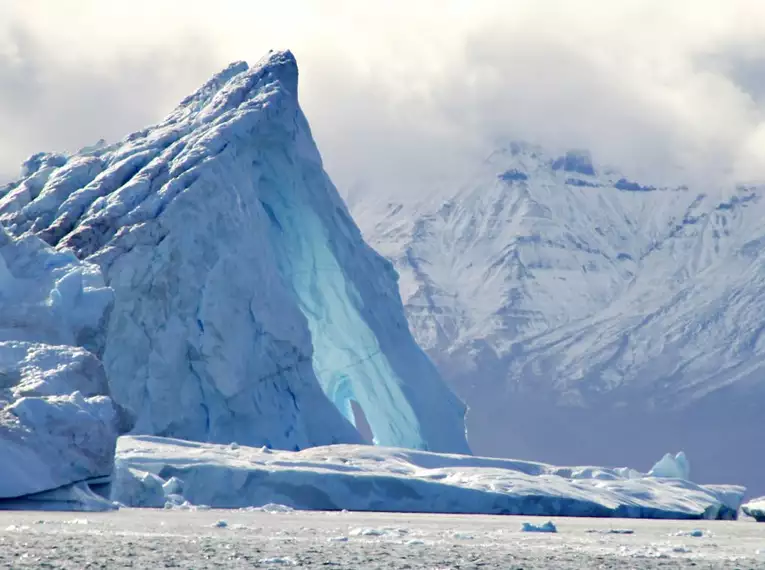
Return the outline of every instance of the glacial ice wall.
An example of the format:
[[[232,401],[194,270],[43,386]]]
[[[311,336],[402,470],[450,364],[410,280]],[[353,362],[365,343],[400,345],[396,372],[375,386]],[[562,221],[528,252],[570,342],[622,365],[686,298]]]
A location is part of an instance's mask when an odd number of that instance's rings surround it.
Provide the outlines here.
[[[361,406],[379,444],[465,453],[464,406],[447,388],[408,330],[392,266],[367,246],[326,174],[297,99],[297,66],[290,52],[272,52],[253,67],[234,63],[185,100],[162,123],[132,134],[116,144],[91,146],[71,156],[40,154],[25,162],[23,177],[0,190],[0,221],[16,236],[36,235],[57,248],[99,265],[116,298],[104,335],[103,360],[113,398],[133,417],[134,433],[292,449],[339,442],[361,442],[350,408],[352,401]]]
[[[102,347],[101,329],[112,302],[112,293],[105,285],[98,267],[81,261],[69,252],[56,252],[36,237],[11,238],[0,225],[0,499],[40,492],[111,473],[120,416],[107,395],[108,389],[103,367],[96,355]]]

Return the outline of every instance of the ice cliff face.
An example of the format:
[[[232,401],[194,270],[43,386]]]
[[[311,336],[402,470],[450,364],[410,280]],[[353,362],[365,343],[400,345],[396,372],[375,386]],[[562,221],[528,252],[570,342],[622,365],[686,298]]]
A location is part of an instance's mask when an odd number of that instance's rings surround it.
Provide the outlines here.
[[[401,277],[400,288],[413,333],[470,408],[467,420],[470,443],[475,453],[519,457],[562,463],[580,462],[648,467],[667,448],[684,449],[693,458],[696,481],[734,481],[762,491],[763,455],[740,452],[761,446],[761,404],[765,396],[765,338],[762,333],[765,320],[765,212],[761,186],[700,191],[689,188],[660,188],[630,180],[616,172],[596,166],[585,151],[556,156],[529,145],[515,142],[493,154],[465,184],[439,190],[427,198],[393,201],[361,196],[352,210],[369,243],[393,262]]]
[[[100,332],[112,302],[112,293],[104,284],[100,271],[96,266],[79,261],[71,253],[56,252],[34,236],[14,240],[0,226],[0,499],[40,492],[111,473],[118,428],[119,416],[110,399],[104,370],[96,355],[102,349]]]
[[[338,442],[359,443],[352,402],[363,410],[377,443],[442,451],[467,451],[463,424],[464,407],[447,388],[408,330],[392,266],[366,245],[326,173],[297,100],[297,66],[290,52],[272,53],[251,68],[244,63],[234,63],[185,100],[162,123],[132,134],[114,145],[97,144],[70,156],[39,154],[26,161],[22,178],[0,190],[0,222],[15,236],[38,236],[61,252],[72,251],[80,259],[98,265],[116,297],[107,322],[92,334],[103,337],[103,362],[113,399],[131,415],[135,433],[293,449]]]

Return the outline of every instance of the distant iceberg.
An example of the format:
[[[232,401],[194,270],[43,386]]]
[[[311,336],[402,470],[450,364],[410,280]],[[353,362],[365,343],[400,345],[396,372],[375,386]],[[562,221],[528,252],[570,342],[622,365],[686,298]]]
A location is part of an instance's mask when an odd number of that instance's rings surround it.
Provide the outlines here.
[[[686,480],[690,480],[690,466],[685,453],[681,451],[674,456],[668,453],[663,456],[651,469],[648,473],[648,476],[666,478],[676,478]]]

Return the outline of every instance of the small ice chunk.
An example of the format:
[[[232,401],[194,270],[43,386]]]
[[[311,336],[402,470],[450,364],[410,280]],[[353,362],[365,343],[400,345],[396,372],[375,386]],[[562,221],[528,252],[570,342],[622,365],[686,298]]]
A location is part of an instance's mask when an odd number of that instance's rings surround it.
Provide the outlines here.
[[[471,540],[475,538],[472,534],[461,532],[455,532],[452,534],[452,538],[460,540]]]
[[[227,528],[228,524],[226,520],[221,519],[221,520],[216,521],[212,526],[216,528]]]
[[[172,496],[173,500],[171,501],[167,501],[164,506],[165,511],[166,510],[197,511],[198,507],[189,502],[185,500],[181,497],[179,502],[177,494]]]
[[[30,527],[25,525],[14,525],[12,524],[5,528],[5,531],[10,532],[24,532],[30,529]]]
[[[291,558],[287,557],[271,557],[269,558],[264,558],[260,560],[260,564],[271,564],[276,565],[295,566],[296,564],[295,560]]]
[[[270,503],[263,505],[259,510],[263,512],[275,514],[276,513],[289,513],[294,512],[295,509],[289,506],[275,503]]]
[[[269,503],[259,507],[250,506],[244,507],[237,510],[248,512],[264,512],[272,514],[287,513],[291,513],[295,511],[295,509],[289,506],[275,503]]]
[[[330,537],[327,542],[348,542],[348,537],[342,536],[339,536],[335,537]]]
[[[417,545],[421,545],[425,544],[423,540],[417,539],[409,539],[405,544],[409,546]]]
[[[183,491],[183,481],[176,477],[171,477],[162,486],[165,494],[168,498],[172,495],[182,495]]]
[[[694,529],[689,531],[679,531],[673,534],[675,536],[700,537],[708,536],[712,535],[709,532],[701,529]]]
[[[545,523],[538,525],[533,523],[525,522],[522,524],[521,531],[524,532],[530,532],[553,533],[557,533],[557,528],[551,520]]]
[[[381,536],[387,533],[384,529],[369,528],[353,528],[349,533],[350,536]]]

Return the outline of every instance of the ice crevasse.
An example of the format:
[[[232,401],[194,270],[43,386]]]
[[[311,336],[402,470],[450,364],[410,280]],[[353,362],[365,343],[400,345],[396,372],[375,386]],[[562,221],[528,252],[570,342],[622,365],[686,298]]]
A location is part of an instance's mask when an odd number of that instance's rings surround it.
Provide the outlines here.
[[[79,260],[100,268],[106,285],[114,291],[114,302],[96,335],[104,341],[100,354],[112,399],[127,413],[134,433],[220,443],[230,442],[294,450],[317,445],[361,442],[352,405],[358,404],[378,444],[446,452],[468,453],[464,427],[464,408],[411,337],[397,288],[397,275],[390,264],[366,245],[326,172],[297,99],[298,69],[290,52],[271,52],[254,66],[235,62],[184,100],[165,120],[112,144],[100,143],[71,155],[39,154],[26,161],[21,178],[0,189],[0,223],[16,238],[38,237],[60,252],[72,251]]]

